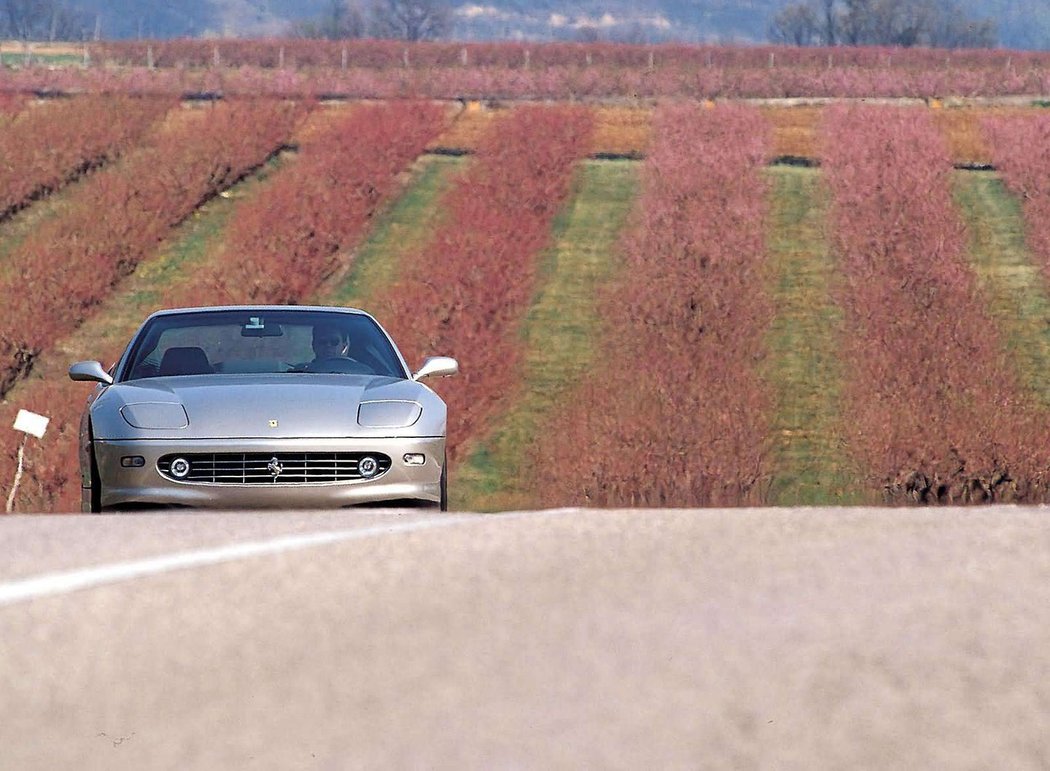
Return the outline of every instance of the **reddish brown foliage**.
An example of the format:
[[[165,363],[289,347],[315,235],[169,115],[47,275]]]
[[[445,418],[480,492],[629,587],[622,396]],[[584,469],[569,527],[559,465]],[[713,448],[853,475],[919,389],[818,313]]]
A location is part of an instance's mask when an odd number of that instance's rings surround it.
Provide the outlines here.
[[[706,110],[693,105],[661,108],[656,115],[652,148],[645,165],[645,187],[637,207],[636,221],[626,242],[627,265],[622,278],[601,302],[605,325],[599,369],[582,387],[570,407],[549,427],[534,454],[547,504],[678,506],[739,504],[759,499],[764,478],[769,399],[754,369],[762,353],[762,334],[771,319],[771,303],[763,291],[765,186],[761,173],[769,149],[768,128],[757,111],[735,105]]]
[[[150,125],[165,113],[172,105],[171,99],[135,98],[124,96],[83,97],[43,104],[24,111],[0,133],[0,217],[24,206],[34,198],[52,191],[79,174],[114,158],[140,139]]]
[[[409,361],[417,365],[425,354],[451,354],[460,360],[461,373],[443,389],[449,408],[449,457],[458,457],[465,442],[476,434],[519,379],[520,343],[514,336],[533,296],[538,254],[548,244],[552,219],[568,196],[575,162],[587,153],[591,121],[587,110],[567,107],[525,107],[511,111],[483,140],[469,169],[443,199],[442,208],[448,217],[422,252],[411,261],[410,274],[384,297],[377,298],[373,311],[390,330]]]
[[[92,176],[76,193],[63,215],[42,225],[8,258],[12,268],[0,283],[0,296],[5,297],[5,312],[0,319],[0,393],[5,393],[41,350],[79,324],[119,278],[130,272],[170,229],[204,201],[260,163],[285,142],[297,122],[299,111],[290,104],[264,102],[219,105],[153,134],[149,143],[118,165]]]
[[[300,303],[338,266],[339,251],[355,244],[362,238],[378,206],[396,189],[397,174],[405,169],[445,125],[444,109],[432,103],[406,102],[375,106],[358,106],[305,139],[298,154],[260,195],[238,209],[224,239],[226,260],[179,295],[167,298],[174,304]]]
[[[27,96],[23,94],[13,93],[0,93],[0,121],[6,120],[18,114],[25,106],[28,100]]]
[[[1047,452],[1042,418],[1023,404],[1015,376],[1004,357],[1004,348],[963,256],[964,228],[950,198],[951,165],[945,142],[925,111],[884,108],[830,108],[824,128],[826,174],[833,194],[833,240],[846,279],[840,298],[848,319],[844,353],[848,375],[845,411],[851,450],[870,470],[891,501],[964,502],[987,500],[1036,500],[1046,494]]]

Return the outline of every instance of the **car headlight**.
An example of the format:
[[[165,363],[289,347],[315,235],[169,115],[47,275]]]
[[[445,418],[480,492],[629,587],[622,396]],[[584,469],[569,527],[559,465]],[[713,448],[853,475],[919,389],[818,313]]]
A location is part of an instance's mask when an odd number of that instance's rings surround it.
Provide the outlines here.
[[[358,422],[361,426],[377,428],[399,428],[411,426],[418,421],[422,413],[422,408],[418,403],[411,401],[388,400],[380,401],[362,402],[359,407],[358,416]]]
[[[128,404],[120,408],[120,412],[125,421],[132,427],[143,429],[179,429],[188,427],[189,423],[187,413],[181,404],[157,402],[138,403]]]

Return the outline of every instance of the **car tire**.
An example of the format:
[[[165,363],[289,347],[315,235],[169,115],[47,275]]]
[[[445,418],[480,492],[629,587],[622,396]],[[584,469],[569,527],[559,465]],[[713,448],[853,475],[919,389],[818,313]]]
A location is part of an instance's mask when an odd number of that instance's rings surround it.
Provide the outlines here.
[[[90,513],[97,514],[101,512],[102,485],[95,457],[93,446],[90,452],[90,474],[91,478],[90,499]]]
[[[443,464],[440,480],[440,511],[448,511],[448,471],[447,456],[446,454]]]

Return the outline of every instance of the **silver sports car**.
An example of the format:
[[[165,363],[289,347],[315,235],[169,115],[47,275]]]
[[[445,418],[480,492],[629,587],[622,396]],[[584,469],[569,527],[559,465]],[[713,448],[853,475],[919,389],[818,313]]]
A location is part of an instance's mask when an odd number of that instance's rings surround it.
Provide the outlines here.
[[[71,379],[100,383],[89,399],[79,433],[83,510],[92,512],[160,507],[259,508],[336,507],[365,504],[422,505],[447,509],[446,406],[420,379],[458,372],[455,359],[431,356],[413,375],[389,336],[369,314],[355,309],[295,306],[237,306],[159,311],[146,319],[113,369],[108,372],[96,361],[78,362],[69,369]]]

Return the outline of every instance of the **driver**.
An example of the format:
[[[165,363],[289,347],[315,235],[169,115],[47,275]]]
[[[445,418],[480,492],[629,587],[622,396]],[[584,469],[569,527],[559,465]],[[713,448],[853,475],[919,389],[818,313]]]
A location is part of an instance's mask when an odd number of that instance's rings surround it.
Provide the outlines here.
[[[336,358],[347,358],[349,350],[349,335],[345,328],[330,324],[319,324],[313,328],[312,346],[315,357],[314,361]]]

